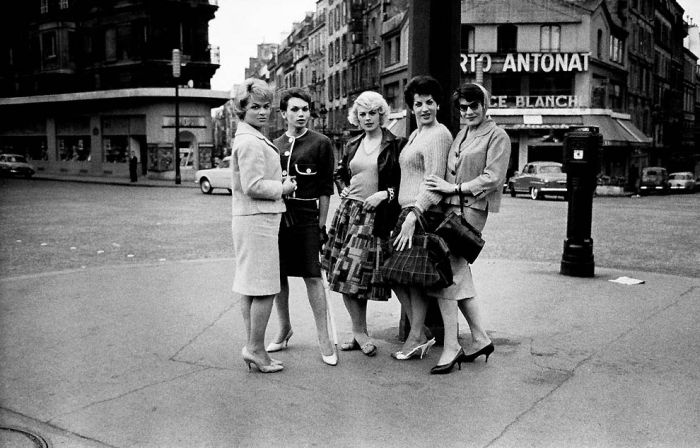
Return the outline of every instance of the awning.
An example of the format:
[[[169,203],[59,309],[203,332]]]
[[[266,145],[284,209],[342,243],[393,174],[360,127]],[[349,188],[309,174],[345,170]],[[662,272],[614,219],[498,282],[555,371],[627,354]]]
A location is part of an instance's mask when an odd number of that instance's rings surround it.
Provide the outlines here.
[[[634,126],[630,120],[619,119],[604,115],[583,115],[583,124],[587,126],[595,126],[599,128],[599,132],[603,135],[604,142],[604,146],[647,146],[651,144],[651,138],[645,136],[639,129]]]

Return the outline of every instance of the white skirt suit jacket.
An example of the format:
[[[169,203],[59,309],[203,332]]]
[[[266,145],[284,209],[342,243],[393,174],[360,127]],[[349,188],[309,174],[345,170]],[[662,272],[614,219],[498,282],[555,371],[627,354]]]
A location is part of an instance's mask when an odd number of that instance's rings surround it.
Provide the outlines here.
[[[280,282],[278,237],[281,214],[286,210],[282,197],[282,176],[279,152],[272,142],[251,125],[241,121],[238,125],[231,154],[232,178],[232,229],[234,258],[233,291],[247,296],[263,296],[277,294],[280,290]]]

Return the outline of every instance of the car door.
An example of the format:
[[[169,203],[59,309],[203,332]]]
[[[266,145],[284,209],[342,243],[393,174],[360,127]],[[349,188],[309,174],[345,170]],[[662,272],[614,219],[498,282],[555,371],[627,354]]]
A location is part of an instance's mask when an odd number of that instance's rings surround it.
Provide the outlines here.
[[[220,162],[219,166],[213,171],[212,180],[212,186],[215,188],[220,188],[231,189],[231,172],[230,159],[226,158]]]
[[[523,168],[522,172],[517,178],[515,182],[515,187],[516,191],[521,192],[525,191],[526,193],[529,189],[529,178],[531,177],[531,173],[533,168],[531,164],[526,164]]]

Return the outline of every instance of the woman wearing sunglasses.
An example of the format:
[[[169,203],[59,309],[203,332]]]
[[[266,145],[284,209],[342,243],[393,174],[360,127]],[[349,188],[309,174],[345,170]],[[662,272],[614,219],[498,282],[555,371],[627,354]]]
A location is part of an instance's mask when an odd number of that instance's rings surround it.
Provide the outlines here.
[[[434,175],[427,176],[426,183],[428,190],[442,193],[445,212],[452,210],[461,214],[461,200],[464,200],[464,218],[478,230],[483,230],[489,212],[499,212],[502,193],[502,188],[509,162],[511,144],[507,133],[494,122],[487,114],[490,96],[485,87],[475,83],[468,83],[457,89],[452,97],[454,104],[459,110],[462,121],[467,124],[457,135],[450,149],[445,178]],[[486,360],[495,349],[483,326],[469,264],[465,259],[451,255],[451,262],[454,278],[454,284],[438,291],[432,291],[431,295],[437,297],[444,324],[445,333],[443,350],[437,365],[430,371],[434,374],[450,373],[456,363],[460,369],[462,362],[472,362],[483,354]],[[465,350],[458,342],[458,308],[464,314],[472,334],[472,345]]]

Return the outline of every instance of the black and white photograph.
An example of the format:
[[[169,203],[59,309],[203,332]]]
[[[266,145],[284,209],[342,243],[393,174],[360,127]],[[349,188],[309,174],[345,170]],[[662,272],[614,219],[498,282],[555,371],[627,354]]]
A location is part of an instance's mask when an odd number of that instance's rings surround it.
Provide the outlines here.
[[[233,448],[244,447],[675,448],[700,446],[700,0],[24,0],[7,2],[0,29],[0,448]]]

